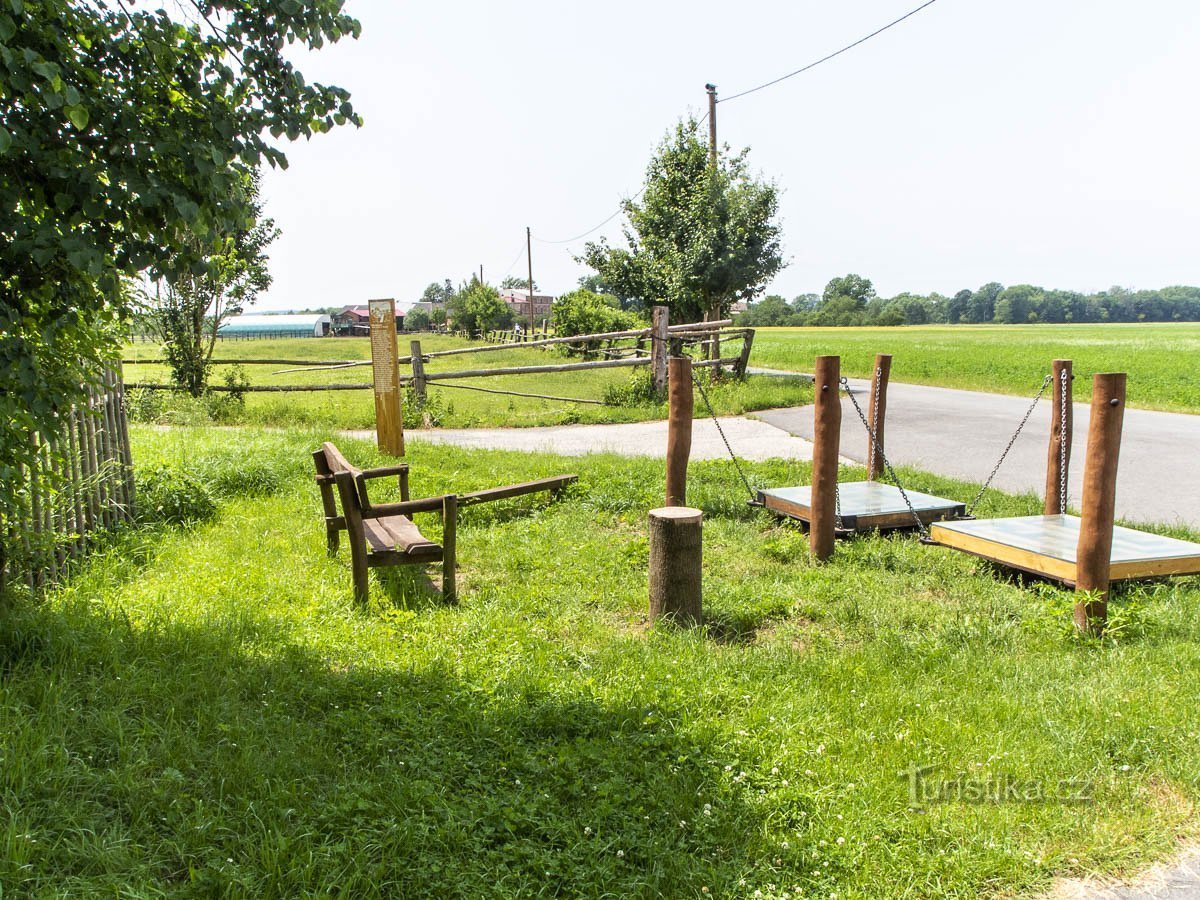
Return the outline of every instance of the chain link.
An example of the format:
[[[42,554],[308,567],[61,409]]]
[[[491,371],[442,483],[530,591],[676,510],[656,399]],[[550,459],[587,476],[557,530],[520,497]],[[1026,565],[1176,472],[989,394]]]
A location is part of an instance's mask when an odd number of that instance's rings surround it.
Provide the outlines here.
[[[759,494],[749,481],[740,464],[720,423],[701,381],[693,370],[693,383],[698,387],[703,401],[714,423],[740,478],[753,500],[757,500]]]
[[[1068,494],[1067,481],[1068,451],[1067,446],[1067,426],[1068,404],[1067,398],[1068,384],[1070,377],[1068,370],[1064,368],[1060,375],[1061,384],[1060,403],[1060,447],[1059,498],[1060,514],[1066,515]]]
[[[906,491],[882,448],[880,448],[879,454],[885,466],[885,470],[899,491],[914,521],[922,539],[929,539],[929,531],[917,512]],[[860,420],[868,432],[872,447],[875,445],[875,433],[850,388],[848,378],[844,377],[839,380],[845,390]]]
[[[1027,410],[987,479],[966,511],[967,516],[971,516],[1011,450],[1048,386],[1053,379],[1053,374],[1048,372],[1030,406]]]

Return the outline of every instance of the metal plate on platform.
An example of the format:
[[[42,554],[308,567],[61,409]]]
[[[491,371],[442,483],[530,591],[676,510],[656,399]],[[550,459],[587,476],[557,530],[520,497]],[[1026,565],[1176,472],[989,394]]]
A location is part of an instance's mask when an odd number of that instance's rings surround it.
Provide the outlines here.
[[[914,525],[911,513],[899,489],[893,485],[871,481],[839,483],[840,506],[843,530],[860,531],[910,527]],[[811,486],[795,486],[760,490],[758,494],[758,501],[767,508],[777,513],[807,522],[811,520]],[[965,510],[963,503],[911,490],[907,490],[908,496],[919,516],[925,524],[963,515]]]
[[[931,527],[931,538],[938,543],[1018,569],[1073,584],[1076,577],[1076,555],[1081,519],[1068,515],[1055,515],[944,522]],[[1200,544],[1117,526],[1114,530],[1111,557],[1110,580],[1115,581],[1162,576],[1200,573]]]

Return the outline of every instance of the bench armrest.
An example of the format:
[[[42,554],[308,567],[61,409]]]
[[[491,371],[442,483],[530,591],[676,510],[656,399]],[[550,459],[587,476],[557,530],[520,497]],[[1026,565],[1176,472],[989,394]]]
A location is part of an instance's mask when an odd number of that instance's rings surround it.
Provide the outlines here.
[[[408,464],[396,464],[396,465],[366,469],[361,471],[362,478],[373,478],[407,474],[410,468]]]
[[[385,503],[376,505],[365,506],[362,511],[362,518],[381,518],[396,515],[410,516],[416,513],[444,511],[448,501],[453,501],[453,505],[457,506],[457,495],[453,494],[400,502]]]

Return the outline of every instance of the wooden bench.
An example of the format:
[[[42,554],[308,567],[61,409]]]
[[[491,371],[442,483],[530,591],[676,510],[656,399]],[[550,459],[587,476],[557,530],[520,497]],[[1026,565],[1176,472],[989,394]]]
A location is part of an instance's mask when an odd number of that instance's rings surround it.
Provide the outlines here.
[[[351,548],[353,582],[355,599],[365,603],[368,597],[368,569],[373,567],[443,563],[443,598],[452,602],[456,596],[455,572],[457,511],[460,507],[543,491],[556,495],[567,485],[577,480],[576,475],[564,475],[459,495],[454,494],[415,500],[409,498],[409,466],[404,464],[361,470],[351,465],[333,443],[325,442],[313,455],[324,513],[328,549],[331,555],[338,551],[340,531],[347,531]],[[401,499],[399,503],[371,504],[367,487],[369,479],[398,476]],[[439,512],[443,520],[443,544],[435,544],[422,535],[411,517],[418,512]],[[341,512],[333,496],[336,486]]]

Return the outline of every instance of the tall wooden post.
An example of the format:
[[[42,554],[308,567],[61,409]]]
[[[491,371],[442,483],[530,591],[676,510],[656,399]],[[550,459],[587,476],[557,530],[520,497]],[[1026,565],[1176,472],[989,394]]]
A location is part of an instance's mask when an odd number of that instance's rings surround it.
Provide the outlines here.
[[[404,444],[401,385],[399,373],[394,299],[376,299],[369,301],[369,324],[376,416],[377,441],[380,451],[395,456],[404,456]]]
[[[413,339],[410,343],[411,364],[413,373],[412,378],[412,387],[417,400],[423,403],[427,398],[427,383],[425,375],[424,364],[421,348],[421,342]]]
[[[663,392],[667,386],[667,373],[669,312],[667,306],[654,306],[652,310],[651,339],[651,364],[652,384],[655,392]]]
[[[667,617],[679,625],[699,625],[702,619],[702,511],[686,507],[669,507],[649,511],[649,612],[651,620]]]
[[[1080,532],[1077,548],[1076,590],[1096,593],[1096,598],[1077,602],[1074,609],[1074,622],[1079,630],[1095,634],[1102,632],[1106,622],[1106,610],[1110,581],[1110,567],[1115,511],[1116,482],[1126,390],[1126,375],[1122,373],[1094,375],[1081,510]]]
[[[1066,513],[1065,495],[1069,469],[1073,427],[1072,384],[1072,360],[1053,360],[1051,382],[1052,398],[1050,432],[1044,505],[1044,515],[1056,515]]]
[[[686,357],[672,357],[669,361],[669,408],[667,448],[665,507],[683,507],[686,503],[687,470],[692,440],[692,426],[694,406],[694,393],[691,358]]]
[[[841,420],[840,385],[840,356],[818,356],[815,361],[814,376],[815,398],[811,496],[810,549],[817,561],[825,561],[834,551],[839,448]]]
[[[880,354],[876,356],[871,388],[868,416],[873,438],[869,438],[867,465],[867,479],[872,482],[885,471],[884,454],[884,435],[886,416],[887,387],[890,374],[892,355]]]

